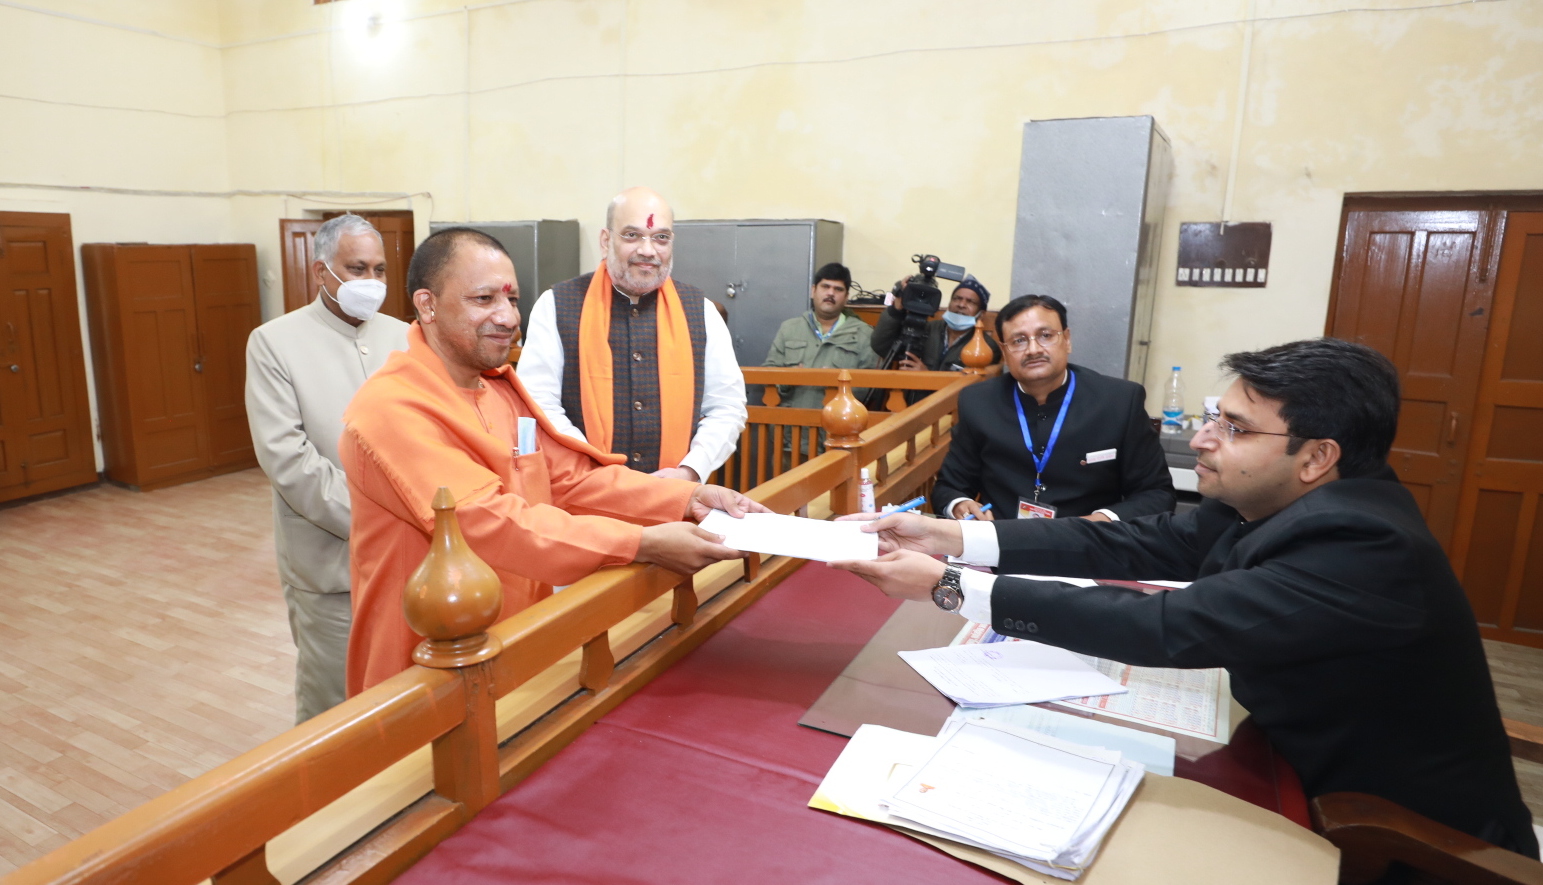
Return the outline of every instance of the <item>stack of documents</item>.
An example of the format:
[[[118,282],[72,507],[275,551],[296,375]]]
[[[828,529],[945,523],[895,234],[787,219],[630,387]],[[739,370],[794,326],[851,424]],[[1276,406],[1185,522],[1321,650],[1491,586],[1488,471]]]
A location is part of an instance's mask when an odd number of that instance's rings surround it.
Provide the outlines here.
[[[1114,750],[1139,763],[1149,772],[1166,776],[1174,775],[1176,755],[1176,742],[1174,738],[1096,720],[1079,715],[1057,712],[1038,706],[1015,705],[987,708],[955,708],[949,720],[987,719],[1031,730],[1050,737],[1087,746]]]
[[[1115,661],[1077,654],[1079,659],[1126,689],[1126,693],[1061,699],[1054,702],[1063,706],[1156,727],[1174,734],[1192,736],[1224,744],[1230,741],[1233,718],[1229,675],[1225,669],[1197,670],[1135,667]],[[988,625],[968,622],[950,646],[992,645],[1009,648],[1025,641],[996,634]]]
[[[1115,751],[1077,745],[1005,723],[977,719],[950,721],[936,739],[866,724],[857,731],[812,798],[811,805],[979,848],[1042,873],[1065,879],[1077,879],[1094,860],[1106,834],[1118,819],[1142,779],[1145,767]]]
[[[900,657],[943,694],[961,706],[982,707],[1032,703],[1122,693],[1127,689],[1072,652],[1034,642],[1024,641],[1011,643],[963,644],[943,648],[897,652]]]

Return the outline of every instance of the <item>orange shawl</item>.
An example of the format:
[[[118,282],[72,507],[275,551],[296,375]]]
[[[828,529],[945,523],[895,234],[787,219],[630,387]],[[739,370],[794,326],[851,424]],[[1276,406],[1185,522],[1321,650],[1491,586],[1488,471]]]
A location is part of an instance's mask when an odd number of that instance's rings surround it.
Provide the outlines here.
[[[659,290],[656,323],[661,425],[659,469],[676,467],[688,453],[692,436],[695,371],[689,331],[683,305],[671,279],[667,278]],[[613,370],[609,334],[613,283],[603,259],[588,287],[581,311],[578,332],[580,389],[585,433],[589,443],[604,453],[613,451]]]

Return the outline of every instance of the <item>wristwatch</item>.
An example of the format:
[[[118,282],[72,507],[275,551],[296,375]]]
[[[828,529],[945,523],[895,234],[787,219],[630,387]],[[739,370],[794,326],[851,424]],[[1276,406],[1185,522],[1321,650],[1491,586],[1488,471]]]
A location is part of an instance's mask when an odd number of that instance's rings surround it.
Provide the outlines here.
[[[960,608],[963,602],[963,595],[960,581],[961,575],[961,569],[954,565],[946,565],[942,576],[932,590],[932,598],[935,604],[944,611],[955,612]]]

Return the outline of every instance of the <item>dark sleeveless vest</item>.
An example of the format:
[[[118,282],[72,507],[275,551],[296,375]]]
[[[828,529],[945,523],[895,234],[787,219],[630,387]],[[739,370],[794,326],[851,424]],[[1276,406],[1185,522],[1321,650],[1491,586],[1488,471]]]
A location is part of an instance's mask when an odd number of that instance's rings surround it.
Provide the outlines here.
[[[627,456],[627,466],[647,473],[659,469],[661,419],[657,351],[657,291],[643,296],[635,307],[613,290],[608,341],[612,354],[613,390],[613,452]],[[585,430],[579,378],[579,323],[583,302],[592,278],[593,272],[555,285],[552,290],[558,331],[564,355],[561,403],[568,417],[581,431]],[[693,355],[694,377],[691,436],[700,418],[704,383],[704,359],[706,340],[703,293],[699,289],[676,281],[675,286],[685,313]]]

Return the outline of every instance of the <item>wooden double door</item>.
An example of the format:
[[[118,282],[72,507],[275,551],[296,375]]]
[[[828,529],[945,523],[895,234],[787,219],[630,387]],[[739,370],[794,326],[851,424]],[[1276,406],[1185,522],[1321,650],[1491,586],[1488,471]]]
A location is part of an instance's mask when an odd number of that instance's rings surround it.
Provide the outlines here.
[[[1432,532],[1446,549],[1487,637],[1543,647],[1543,380],[1543,196],[1348,198],[1326,334],[1366,343],[1390,357],[1400,370],[1403,397],[1398,434],[1389,461],[1420,504]]]
[[[415,244],[412,212],[407,210],[391,210],[374,213],[357,213],[380,232],[386,257],[387,271],[387,296],[381,307],[381,313],[411,322],[415,317],[406,285],[407,272]],[[280,219],[280,232],[284,287],[284,309],[286,313],[304,306],[317,296],[319,282],[312,272],[315,234],[324,221],[343,213],[324,213],[323,219]]]
[[[97,479],[76,288],[70,220],[67,214],[0,212],[0,502],[93,482]]]
[[[86,244],[82,249],[107,476],[116,481],[147,490],[257,466],[245,408],[245,351],[248,335],[260,322],[256,253],[252,244],[190,245]]]

